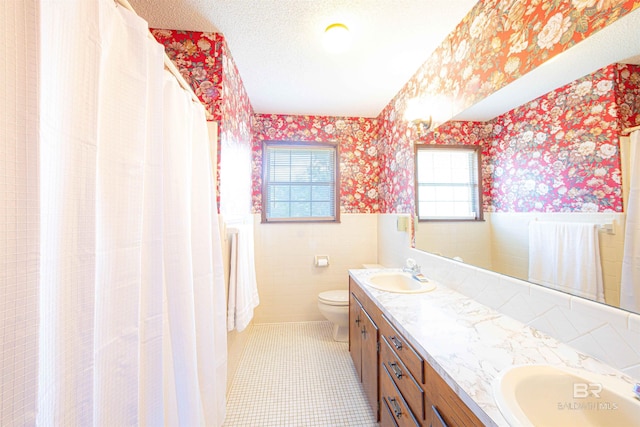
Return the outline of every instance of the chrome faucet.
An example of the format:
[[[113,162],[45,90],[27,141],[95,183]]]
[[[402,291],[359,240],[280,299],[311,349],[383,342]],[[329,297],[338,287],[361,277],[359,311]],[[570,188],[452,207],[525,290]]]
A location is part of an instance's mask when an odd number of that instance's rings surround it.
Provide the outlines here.
[[[421,269],[420,265],[418,265],[414,259],[410,258],[408,258],[405,263],[405,265],[403,268],[403,272],[407,272],[412,274],[413,275],[417,275],[421,273]]]

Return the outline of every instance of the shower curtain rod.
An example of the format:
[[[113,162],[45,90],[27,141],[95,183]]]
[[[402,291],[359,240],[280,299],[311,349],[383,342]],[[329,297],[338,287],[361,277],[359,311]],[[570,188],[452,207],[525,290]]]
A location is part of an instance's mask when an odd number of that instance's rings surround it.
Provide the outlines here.
[[[191,87],[186,81],[179,71],[175,65],[168,56],[165,50],[164,57],[164,65],[167,70],[174,76],[182,88],[188,92],[191,96],[194,101],[201,103],[200,99],[196,95]],[[130,3],[126,0],[114,0],[117,6],[119,4],[131,11],[137,15],[137,12],[133,8]],[[149,36],[155,40],[155,38],[149,30]]]
[[[627,128],[622,131],[622,134],[628,134],[634,131],[639,130],[640,130],[640,126],[635,126],[633,127]]]

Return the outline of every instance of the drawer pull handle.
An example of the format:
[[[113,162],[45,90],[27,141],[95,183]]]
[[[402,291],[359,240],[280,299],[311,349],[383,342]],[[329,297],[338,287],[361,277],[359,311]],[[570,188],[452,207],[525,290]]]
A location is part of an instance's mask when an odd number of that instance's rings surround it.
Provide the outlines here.
[[[361,321],[360,317],[358,316],[355,320],[356,325],[360,326],[359,325]]]
[[[393,335],[390,339],[397,350],[401,350],[402,348],[402,342],[399,340],[394,336]]]
[[[395,362],[389,362],[389,365],[397,379],[401,379],[403,375],[401,370]]]
[[[390,405],[391,405],[396,417],[396,418],[400,418],[402,414],[401,408],[395,398],[393,398],[389,397],[388,400]]]

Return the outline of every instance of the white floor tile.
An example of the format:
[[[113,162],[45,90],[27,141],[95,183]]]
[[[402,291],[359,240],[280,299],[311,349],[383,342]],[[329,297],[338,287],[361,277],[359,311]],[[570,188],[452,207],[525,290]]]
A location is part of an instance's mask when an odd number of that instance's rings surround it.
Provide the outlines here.
[[[348,351],[348,344],[333,341],[331,324],[327,322],[304,322],[300,323],[260,324],[250,326],[248,341],[229,392],[225,427],[249,426],[254,427],[283,427],[287,426],[304,427],[353,426],[369,427],[378,426],[359,382]]]

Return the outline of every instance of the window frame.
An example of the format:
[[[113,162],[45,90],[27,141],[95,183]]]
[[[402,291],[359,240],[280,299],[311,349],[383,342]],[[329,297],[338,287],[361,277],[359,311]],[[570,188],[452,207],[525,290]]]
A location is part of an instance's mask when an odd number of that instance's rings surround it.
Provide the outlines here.
[[[483,208],[482,156],[481,146],[475,145],[453,144],[449,145],[443,144],[415,144],[414,149],[414,170],[415,216],[418,222],[467,222],[484,221]],[[432,150],[440,150],[440,149],[473,151],[476,157],[477,187],[477,213],[475,218],[458,218],[454,217],[446,218],[421,218],[419,212],[419,198],[418,191],[419,187],[418,174],[418,151],[423,150]]]
[[[262,199],[261,220],[262,223],[340,223],[340,155],[339,144],[335,142],[297,141],[265,140],[262,144],[262,169],[261,173],[262,177],[261,194]],[[311,149],[318,148],[333,148],[335,157],[334,172],[334,196],[333,217],[298,217],[278,218],[276,219],[267,217],[267,206],[269,202],[268,193],[268,161],[267,150],[271,147],[276,147],[286,149],[295,149],[306,148]]]

